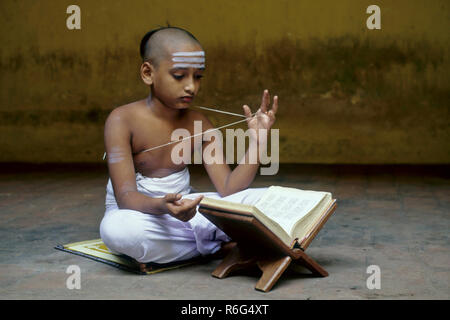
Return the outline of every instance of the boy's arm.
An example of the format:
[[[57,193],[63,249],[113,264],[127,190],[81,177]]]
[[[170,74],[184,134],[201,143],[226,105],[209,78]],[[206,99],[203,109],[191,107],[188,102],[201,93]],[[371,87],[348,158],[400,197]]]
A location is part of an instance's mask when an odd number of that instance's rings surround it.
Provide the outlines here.
[[[211,180],[220,196],[223,197],[238,192],[247,188],[253,181],[259,166],[259,158],[256,163],[252,164],[249,163],[249,156],[250,152],[253,152],[254,145],[250,145],[244,157],[245,161],[240,164],[232,171],[226,161],[222,146],[214,151],[220,153],[213,157],[218,160],[218,163],[209,158],[210,155],[204,152],[203,155],[203,160],[204,166]],[[203,128],[207,130],[215,128],[213,126],[206,117],[203,123]],[[212,141],[205,141],[203,144],[203,152],[210,144],[215,143],[213,139]],[[221,141],[218,142],[222,145]]]
[[[232,171],[226,162],[223,152],[223,146],[217,150],[220,153],[214,157],[219,160],[219,163],[213,163],[208,154],[204,153],[203,158],[205,168],[218,193],[223,197],[243,190],[249,187],[253,181],[259,167],[260,161],[260,154],[266,151],[267,145],[267,136],[259,136],[258,129],[264,129],[269,130],[275,121],[275,117],[278,107],[278,96],[274,98],[272,109],[268,110],[270,98],[267,90],[264,90],[260,109],[252,117],[250,108],[245,104],[244,111],[247,118],[248,126],[250,130],[250,140],[249,147],[242,159],[238,159],[239,165]],[[213,129],[211,122],[206,117],[203,126],[206,126],[206,130]],[[203,144],[203,151],[210,144],[214,141],[208,141]],[[257,159],[250,159],[250,155],[257,155]]]
[[[118,207],[121,209],[129,209],[151,214],[169,214],[182,221],[187,221],[195,215],[196,205],[201,201],[201,197],[195,200],[181,200],[181,195],[177,194],[169,194],[162,198],[153,198],[141,193],[137,189],[135,171],[132,155],[131,142],[131,132],[127,123],[127,115],[121,110],[116,109],[112,111],[106,121],[104,135],[109,173]]]
[[[138,192],[136,183],[135,170],[132,156],[131,141],[131,132],[127,122],[127,116],[125,112],[119,108],[112,111],[105,123],[104,137],[108,168],[117,204],[120,209],[130,209],[145,212],[152,212],[154,213],[158,211],[159,204],[157,200],[146,196]]]

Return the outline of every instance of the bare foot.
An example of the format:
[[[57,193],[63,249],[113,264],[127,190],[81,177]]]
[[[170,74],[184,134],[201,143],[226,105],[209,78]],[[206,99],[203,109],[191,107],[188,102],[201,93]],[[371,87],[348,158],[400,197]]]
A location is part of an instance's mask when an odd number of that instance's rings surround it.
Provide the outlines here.
[[[225,258],[228,253],[235,247],[237,243],[233,241],[229,241],[231,242],[223,242],[220,249],[210,256],[214,259],[218,259]]]
[[[152,266],[150,266],[145,263],[139,263],[139,265],[140,271],[145,273],[149,272],[153,270]]]

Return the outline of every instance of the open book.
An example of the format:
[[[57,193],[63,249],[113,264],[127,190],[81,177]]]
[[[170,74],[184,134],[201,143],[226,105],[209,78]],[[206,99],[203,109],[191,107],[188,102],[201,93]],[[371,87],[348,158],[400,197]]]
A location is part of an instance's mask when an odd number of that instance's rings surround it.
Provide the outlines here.
[[[200,203],[201,207],[249,216],[253,216],[270,230],[291,249],[297,242],[303,249],[303,245],[310,237],[315,235],[329,216],[330,210],[335,203],[335,199],[332,199],[331,193],[327,192],[304,190],[294,188],[275,186],[271,186],[254,205],[248,205],[204,197]]]

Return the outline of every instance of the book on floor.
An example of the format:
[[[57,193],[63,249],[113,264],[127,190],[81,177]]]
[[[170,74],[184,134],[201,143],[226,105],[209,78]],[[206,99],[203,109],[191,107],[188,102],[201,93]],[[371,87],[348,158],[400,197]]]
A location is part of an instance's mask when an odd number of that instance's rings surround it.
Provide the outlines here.
[[[329,216],[334,210],[336,200],[332,198],[332,194],[328,192],[307,190],[303,190],[294,188],[277,186],[271,186],[254,205],[249,205],[204,197],[200,203],[200,207],[241,215],[253,216],[290,248],[292,248],[297,244],[302,248],[306,247],[312,239],[322,227]]]

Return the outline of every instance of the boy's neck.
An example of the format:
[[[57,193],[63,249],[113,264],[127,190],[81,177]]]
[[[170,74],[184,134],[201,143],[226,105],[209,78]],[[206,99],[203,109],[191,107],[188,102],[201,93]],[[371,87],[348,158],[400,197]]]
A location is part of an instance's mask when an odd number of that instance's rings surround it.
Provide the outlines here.
[[[159,118],[170,119],[174,119],[179,117],[183,110],[176,109],[170,108],[164,105],[162,102],[155,98],[150,95],[149,96],[146,100],[146,104],[147,106],[154,115]]]

